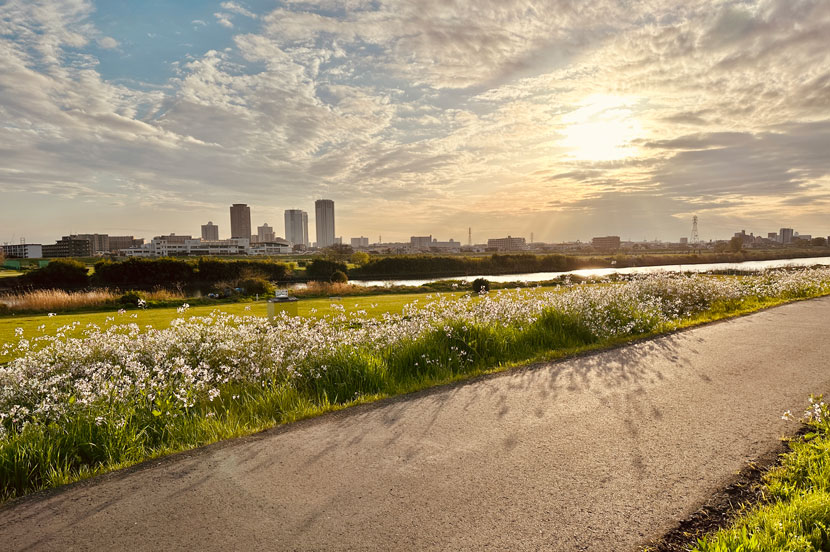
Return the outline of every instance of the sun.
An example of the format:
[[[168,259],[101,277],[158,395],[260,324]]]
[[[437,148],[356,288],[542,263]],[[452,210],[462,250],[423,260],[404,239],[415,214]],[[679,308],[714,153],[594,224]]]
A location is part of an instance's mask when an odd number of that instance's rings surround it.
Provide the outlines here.
[[[631,143],[641,132],[641,126],[632,109],[636,99],[604,95],[595,95],[586,98],[577,109],[562,117],[562,121],[565,125],[562,131],[563,137],[558,144],[567,150],[567,155],[574,160],[589,161],[609,161],[622,159],[634,155],[637,149]]]

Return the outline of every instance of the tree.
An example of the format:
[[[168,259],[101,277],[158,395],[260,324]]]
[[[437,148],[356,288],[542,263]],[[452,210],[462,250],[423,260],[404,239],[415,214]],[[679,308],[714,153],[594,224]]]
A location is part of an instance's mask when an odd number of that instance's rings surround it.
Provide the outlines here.
[[[354,264],[358,266],[362,266],[369,262],[370,258],[369,254],[365,252],[361,251],[357,251],[352,254],[349,260]]]
[[[331,261],[344,261],[348,259],[350,255],[354,252],[352,247],[350,245],[340,244],[334,244],[323,249],[322,251],[325,258]]]
[[[23,285],[40,288],[78,289],[86,287],[89,282],[88,271],[86,266],[82,263],[78,261],[70,259],[58,259],[41,268],[29,272],[21,276],[20,280]]]
[[[346,274],[347,268],[345,263],[333,261],[325,259],[315,259],[306,267],[306,272],[308,279],[317,281],[330,282],[333,274],[337,271],[340,271]]]
[[[742,248],[743,244],[743,238],[738,236],[734,236],[729,243],[729,249],[733,252],[740,252]]]
[[[823,237],[816,237],[811,239],[811,245],[816,246],[823,247],[827,246],[827,239]],[[2,262],[1,259],[0,262]]]

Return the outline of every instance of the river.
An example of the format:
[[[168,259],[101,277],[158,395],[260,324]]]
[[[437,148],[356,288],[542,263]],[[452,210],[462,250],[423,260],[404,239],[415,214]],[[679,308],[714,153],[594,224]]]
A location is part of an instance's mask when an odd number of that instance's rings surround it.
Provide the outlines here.
[[[551,280],[566,275],[575,275],[584,277],[599,276],[607,276],[613,274],[640,274],[664,271],[669,272],[693,272],[726,271],[730,270],[743,271],[754,271],[791,266],[797,266],[830,265],[830,257],[816,257],[812,258],[781,259],[762,261],[748,261],[737,263],[716,263],[650,266],[642,267],[584,269],[561,272],[542,272],[519,274],[487,275],[477,275],[422,279],[358,280],[350,280],[350,283],[361,286],[419,286],[431,282],[449,279],[470,282],[477,278],[485,278],[492,282],[539,282]]]

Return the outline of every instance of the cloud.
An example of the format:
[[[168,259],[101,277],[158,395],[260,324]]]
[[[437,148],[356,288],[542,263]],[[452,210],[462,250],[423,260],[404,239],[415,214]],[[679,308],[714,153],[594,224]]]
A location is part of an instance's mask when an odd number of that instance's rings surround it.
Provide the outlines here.
[[[283,208],[307,205],[318,195],[334,196],[347,233],[429,233],[461,237],[469,225],[492,229],[493,235],[536,229],[537,239],[588,237],[595,233],[674,235],[685,230],[690,213],[701,213],[714,229],[742,223],[753,213],[771,224],[778,209],[816,225],[830,189],[826,151],[830,151],[830,59],[824,38],[830,34],[830,4],[820,0],[699,0],[660,2],[487,0],[471,1],[334,0],[284,3],[267,13],[256,14],[240,2],[223,2],[214,17],[225,28],[228,42],[172,60],[176,75],[158,87],[104,79],[94,46],[130,50],[95,27],[93,5],[81,0],[58,3],[10,0],[0,7],[0,187],[22,199],[28,185],[45,200],[79,205],[86,199],[123,204],[162,224],[159,212],[187,206],[179,222],[193,225],[230,201],[247,201],[278,217]],[[238,31],[235,17],[256,18],[257,27]],[[622,154],[617,160],[599,161],[601,145]],[[408,213],[405,230],[398,221],[400,212]],[[613,122],[616,135],[602,130]]]
[[[234,26],[232,22],[228,13],[222,12],[217,12],[213,14],[219,24],[227,28],[233,28]]]
[[[235,2],[226,1],[221,3],[221,7],[224,9],[243,16],[255,19],[259,16]]]
[[[96,40],[98,45],[102,48],[107,49],[112,49],[117,48],[119,44],[118,41],[111,37],[102,37]]]

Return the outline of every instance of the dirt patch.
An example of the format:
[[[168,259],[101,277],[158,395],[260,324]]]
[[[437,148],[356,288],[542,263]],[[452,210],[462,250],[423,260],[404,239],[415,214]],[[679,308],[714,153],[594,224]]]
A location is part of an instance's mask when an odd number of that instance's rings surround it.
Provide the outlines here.
[[[698,539],[726,527],[745,509],[764,500],[762,479],[765,473],[780,465],[782,455],[790,451],[789,440],[782,440],[774,449],[744,467],[725,488],[709,498],[700,508],[657,541],[644,546],[643,552],[687,552],[695,546]],[[792,439],[798,439],[808,432],[809,428],[804,425]]]

